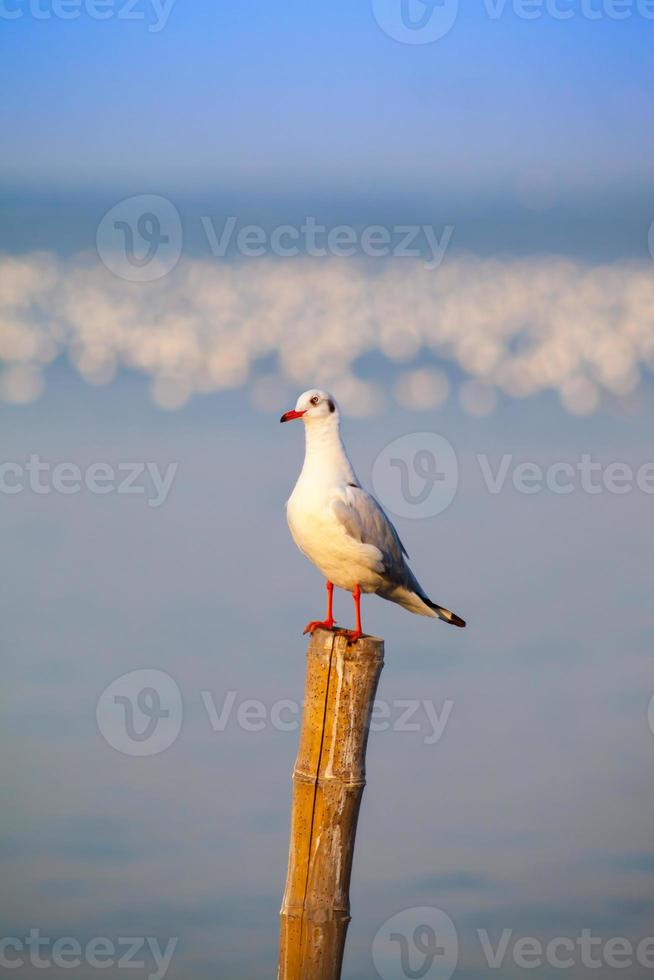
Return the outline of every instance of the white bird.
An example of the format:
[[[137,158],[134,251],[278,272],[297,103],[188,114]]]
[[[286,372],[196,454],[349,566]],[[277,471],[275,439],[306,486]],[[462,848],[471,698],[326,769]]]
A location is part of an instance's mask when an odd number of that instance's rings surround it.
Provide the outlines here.
[[[301,418],[305,427],[306,448],[303,468],[287,505],[287,520],[293,538],[298,547],[327,579],[327,613],[325,621],[311,621],[304,630],[313,633],[317,628],[334,629],[333,590],[336,586],[353,594],[356,617],[355,631],[346,631],[352,641],[362,636],[360,598],[362,593],[374,593],[398,604],[416,614],[441,619],[460,628],[466,625],[463,619],[429,599],[407,564],[408,556],[393,525],[375,498],[361,487],[346,453],[340,434],[340,413],[334,398],[327,392],[313,388],[299,396],[295,409],[282,414],[281,423]]]

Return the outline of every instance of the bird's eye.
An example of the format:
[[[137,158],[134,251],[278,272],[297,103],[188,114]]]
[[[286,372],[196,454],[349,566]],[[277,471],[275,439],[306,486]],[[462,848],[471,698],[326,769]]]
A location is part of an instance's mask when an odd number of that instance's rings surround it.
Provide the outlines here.
[[[310,400],[311,404],[316,405],[318,404],[320,400],[319,396],[315,395],[317,396],[313,396]]]

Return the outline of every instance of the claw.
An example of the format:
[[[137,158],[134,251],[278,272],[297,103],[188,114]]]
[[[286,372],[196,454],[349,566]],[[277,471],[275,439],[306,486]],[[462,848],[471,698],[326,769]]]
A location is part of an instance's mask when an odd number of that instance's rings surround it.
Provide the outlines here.
[[[303,636],[308,633],[312,634],[319,629],[332,630],[335,625],[335,619],[328,619],[324,621],[312,621],[308,623],[303,632]]]

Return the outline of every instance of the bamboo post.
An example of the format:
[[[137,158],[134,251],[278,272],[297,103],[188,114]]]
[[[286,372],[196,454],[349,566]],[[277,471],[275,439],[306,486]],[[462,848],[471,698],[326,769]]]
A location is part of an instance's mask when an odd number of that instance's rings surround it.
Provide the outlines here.
[[[298,754],[293,774],[293,795],[287,880],[281,911],[278,980],[339,980],[350,913],[349,888],[358,816],[365,780],[365,755],[374,698],[383,663],[384,645],[381,639],[365,636],[351,644],[345,635],[320,629],[311,638],[308,649],[303,714]]]

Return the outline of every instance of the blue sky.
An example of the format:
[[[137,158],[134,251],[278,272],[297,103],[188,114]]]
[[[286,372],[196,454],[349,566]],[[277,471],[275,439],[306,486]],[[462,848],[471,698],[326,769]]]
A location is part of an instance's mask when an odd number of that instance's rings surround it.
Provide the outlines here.
[[[626,492],[516,488],[520,465],[574,468],[588,455],[601,469],[652,467],[654,186],[654,24],[635,2],[618,21],[609,0],[549,0],[536,20],[519,16],[517,4],[447,1],[438,16],[458,12],[450,30],[431,44],[401,44],[392,2],[175,2],[161,20],[161,4],[140,2],[126,21],[124,0],[107,5],[108,19],[52,17],[58,0],[0,3],[3,155],[0,161],[0,616],[7,727],[1,750],[11,794],[0,840],[3,935],[124,936],[180,937],[169,980],[271,977],[286,857],[290,778],[298,733],[271,723],[273,705],[301,702],[305,646],[301,627],[323,609],[323,582],[290,540],[282,508],[302,463],[302,428],[277,424],[301,391],[319,382],[332,389],[343,408],[346,439],[359,477],[391,510],[399,489],[374,464],[396,441],[436,432],[452,443],[459,482],[449,507],[419,518],[392,513],[424,588],[470,622],[459,632],[372,598],[364,603],[364,627],[386,639],[386,660],[379,695],[396,715],[406,698],[420,705],[418,729],[373,731],[352,887],[353,916],[344,976],[371,980],[373,937],[398,911],[436,905],[452,917],[460,937],[459,980],[487,977],[476,929],[525,937],[647,937],[652,927],[651,759],[654,741],[651,493],[635,484]],[[428,268],[425,232],[419,256],[287,257],[212,253],[205,222],[219,231],[229,215],[269,236],[279,224],[349,225],[360,238],[369,226],[453,229],[439,266]],[[169,747],[144,758],[122,751],[126,731],[97,708],[104,691],[140,669],[166,673],[178,690],[184,721]],[[51,467],[176,467],[161,506],[130,493],[13,490],[33,455]],[[137,259],[148,249],[137,220],[154,213],[168,242],[149,264],[130,263],[112,218],[135,236]],[[267,721],[256,733],[237,721],[238,707],[250,698],[264,705]],[[219,713],[232,691],[236,701],[222,728],[212,726],[206,695]],[[492,492],[484,465],[497,475],[506,459],[508,477]],[[351,601],[337,596],[337,619],[349,624]],[[437,741],[425,702],[447,723]],[[507,961],[500,975],[516,980],[525,973]],[[28,965],[14,975],[30,980],[43,972]],[[580,964],[565,975],[586,980]]]
[[[400,44],[379,27],[370,2],[217,4],[204,0],[161,8],[141,0],[131,20],[122,19],[124,0],[114,0],[109,20],[95,20],[82,5],[77,19],[34,18],[27,3],[7,0],[2,10],[21,12],[20,18],[2,21],[0,82],[13,95],[0,106],[0,123],[7,134],[0,169],[0,247],[12,252],[43,248],[70,253],[93,247],[96,226],[107,209],[126,194],[161,193],[175,200],[187,227],[187,247],[198,249],[197,214],[239,213],[259,223],[299,221],[305,213],[344,223],[427,221],[456,224],[455,246],[483,254],[535,251],[598,258],[647,257],[647,233],[654,211],[652,179],[654,78],[650,54],[653,22],[642,17],[635,0],[628,20],[584,17],[589,1],[566,4],[575,16],[560,21],[546,11],[534,21],[517,15],[514,4],[462,3],[452,30],[434,44]],[[548,188],[543,208],[523,205],[532,181]],[[592,0],[591,9],[610,10],[609,1]],[[41,0],[41,9],[51,14],[53,0]]]
[[[2,157],[4,179],[34,190],[127,186],[183,192],[245,187],[274,194],[292,188],[384,190],[403,194],[407,183],[432,192],[436,182],[485,191],[513,182],[523,169],[548,167],[566,190],[608,189],[617,194],[626,181],[647,185],[651,181],[653,73],[650,56],[652,22],[639,15],[635,4],[629,20],[586,19],[578,2],[573,19],[560,21],[545,12],[537,21],[519,18],[509,3],[499,19],[491,18],[483,2],[462,4],[452,31],[434,44],[408,45],[395,42],[380,29],[368,3],[251,2],[232,6],[199,0],[191,5],[175,4],[162,31],[148,30],[160,21],[148,3],[137,8],[144,20],[95,20],[82,11],[77,21],[37,20],[25,9],[21,18],[3,23],[2,85],[15,95],[2,106],[2,126],[13,135]]]

